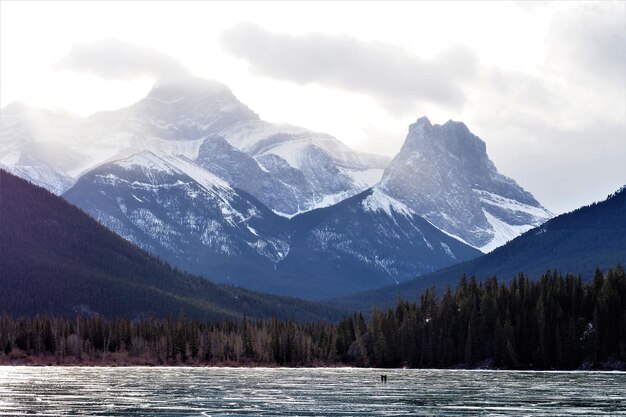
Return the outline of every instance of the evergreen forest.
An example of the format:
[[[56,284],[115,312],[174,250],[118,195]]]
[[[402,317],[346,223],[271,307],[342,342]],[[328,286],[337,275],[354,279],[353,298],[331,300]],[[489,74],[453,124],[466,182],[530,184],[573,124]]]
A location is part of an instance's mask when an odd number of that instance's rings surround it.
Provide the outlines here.
[[[0,318],[0,363],[25,364],[150,365],[313,366],[336,366],[440,368],[555,369],[624,369],[626,365],[626,276],[622,265],[604,272],[598,270],[588,283],[579,277],[548,271],[538,280],[532,281],[522,274],[505,284],[493,278],[480,282],[473,278],[461,277],[455,289],[448,287],[439,294],[434,288],[424,292],[418,302],[398,300],[394,309],[372,310],[369,314],[355,313],[337,322],[305,322],[282,319],[238,319],[211,321],[188,319],[182,314],[165,318],[108,318],[101,315],[51,316],[46,315],[14,317],[5,313]]]

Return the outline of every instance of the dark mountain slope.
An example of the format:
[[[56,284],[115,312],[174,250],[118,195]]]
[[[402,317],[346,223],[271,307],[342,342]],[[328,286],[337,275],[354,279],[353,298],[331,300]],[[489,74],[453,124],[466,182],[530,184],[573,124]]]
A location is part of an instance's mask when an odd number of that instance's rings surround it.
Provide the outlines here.
[[[163,316],[182,312],[189,317],[211,319],[240,316],[244,312],[255,318],[274,316],[307,320],[337,318],[337,311],[297,299],[260,294],[228,286],[214,284],[206,280],[177,271],[116,235],[61,198],[8,173],[0,169],[0,310],[15,314],[74,314],[78,312],[96,312],[111,316],[118,315],[132,317],[143,315]]]
[[[128,240],[171,264],[216,281],[243,286],[257,291],[278,292],[282,286],[274,287],[276,283],[274,265],[287,251],[283,233],[287,219],[277,215],[247,193],[234,189],[213,175],[199,171],[198,166],[182,157],[161,158],[148,151],[123,160],[105,164],[85,174],[63,197],[84,210],[101,223]]]
[[[333,300],[333,304],[352,309],[368,309],[373,305],[392,305],[398,296],[409,299],[417,299],[425,289],[434,286],[441,288],[449,284],[454,285],[462,275],[475,276],[479,279],[496,276],[502,281],[508,280],[522,272],[535,279],[548,269],[556,269],[563,273],[570,272],[582,275],[584,279],[589,279],[597,267],[604,269],[626,263],[626,186],[603,201],[559,216],[534,229],[529,231],[490,253],[470,261],[458,264],[431,274],[424,275],[402,284],[372,291],[355,294],[338,300]]]
[[[296,216],[290,220],[290,248],[288,256],[278,265],[278,271],[287,274],[296,274],[303,271],[314,271],[309,285],[317,298],[333,292],[337,294],[350,292],[351,288],[375,288],[390,283],[402,282],[417,275],[428,273],[459,261],[470,259],[480,255],[479,251],[447,235],[416,214],[403,204],[377,189],[370,189],[332,206],[314,210]]]

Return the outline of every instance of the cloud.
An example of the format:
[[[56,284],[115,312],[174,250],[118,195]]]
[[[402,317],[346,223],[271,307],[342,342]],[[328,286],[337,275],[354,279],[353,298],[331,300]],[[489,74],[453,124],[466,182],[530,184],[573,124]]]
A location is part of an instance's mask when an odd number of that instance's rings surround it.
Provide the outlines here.
[[[623,162],[626,158],[626,124],[622,122],[589,123],[573,128],[533,119],[515,123],[511,121],[505,126],[495,124],[489,120],[480,120],[481,130],[489,140],[488,151],[505,175],[509,175],[534,194],[537,199],[551,210],[557,213],[566,212],[587,203],[600,200],[626,183],[626,173]]]
[[[296,36],[271,32],[252,23],[240,23],[222,32],[219,39],[220,45],[225,51],[248,62],[252,72],[275,79],[286,80],[299,84],[318,84],[369,95],[379,100],[388,110],[397,111],[419,101],[428,101],[452,107],[460,107],[465,101],[464,85],[478,77],[479,64],[476,54],[467,47],[459,45],[443,51],[432,59],[425,60],[398,46],[380,42],[368,42],[346,35],[312,33]]]
[[[54,67],[61,69],[65,69],[81,73],[89,73],[108,80],[132,80],[146,75],[161,79],[175,78],[189,75],[189,71],[175,58],[151,48],[140,46],[114,39],[97,40],[91,43],[73,45],[69,53]]]
[[[590,76],[596,77],[598,81],[619,82],[623,85],[626,75],[626,40],[625,7],[623,2],[606,2],[599,4],[587,5],[573,11],[563,12],[555,18],[548,39],[550,47],[548,61],[555,71],[577,71],[578,79],[585,80]]]
[[[461,45],[450,47],[429,59],[418,56],[399,46],[380,42],[365,41],[348,35],[313,33],[294,35],[272,32],[251,23],[240,23],[221,33],[219,43],[223,50],[247,62],[251,72],[274,79],[288,81],[298,85],[319,85],[370,97],[387,111],[373,126],[362,128],[366,138],[358,146],[364,150],[390,154],[399,149],[409,123],[424,114],[441,123],[448,119],[462,120],[487,142],[489,153],[498,167],[525,187],[550,209],[559,212],[602,198],[615,187],[626,183],[626,174],[622,161],[626,159],[625,81],[626,67],[626,28],[623,24],[624,2],[610,2],[575,4],[563,8],[541,2],[530,5],[523,1],[521,13],[531,15],[536,13],[551,19],[550,28],[546,34],[544,61],[520,71],[512,71],[510,66],[483,66],[472,49]],[[189,73],[176,59],[152,49],[112,40],[76,45],[58,66],[75,71],[92,73],[107,79],[130,79],[145,75],[163,79]]]
[[[382,154],[393,158],[401,147],[404,141],[404,137],[406,134],[406,127],[404,126],[394,131],[388,128],[386,129],[381,129],[370,125],[364,127],[363,131],[365,135],[365,139],[359,142],[359,150],[376,154]]]

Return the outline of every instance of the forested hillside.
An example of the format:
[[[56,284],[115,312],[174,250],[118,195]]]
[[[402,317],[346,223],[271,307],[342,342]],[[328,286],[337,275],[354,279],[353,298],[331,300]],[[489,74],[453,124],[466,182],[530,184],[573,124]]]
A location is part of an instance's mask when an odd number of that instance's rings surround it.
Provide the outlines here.
[[[283,317],[304,320],[316,320],[340,317],[336,310],[293,298],[265,295],[226,285],[219,285],[174,269],[116,235],[64,200],[5,171],[0,170],[0,311],[18,315],[33,315],[39,313],[68,315],[99,313],[108,317],[119,316],[134,318],[149,316],[161,317],[182,312],[188,317],[208,320],[241,317],[244,312],[255,318]]]
[[[439,298],[433,290],[425,292],[418,303],[398,301],[396,307],[385,311],[373,311],[368,321],[359,313],[337,323],[302,323],[280,320],[248,320],[212,322],[189,320],[180,315],[163,320],[145,319],[132,321],[127,319],[106,320],[99,316],[71,318],[53,318],[45,316],[16,319],[6,315],[0,317],[0,363],[161,364],[182,364],[279,365],[298,366],[307,365],[438,368],[460,367],[473,368],[477,367],[519,369],[568,369],[591,368],[626,369],[626,276],[622,266],[604,273],[597,271],[592,281],[585,285],[580,278],[549,272],[534,282],[522,275],[505,284],[492,279],[483,283],[462,278],[454,291],[449,286]]]
[[[587,281],[593,277],[596,268],[607,269],[619,263],[623,265],[626,261],[626,188],[622,188],[603,201],[586,206],[552,219],[540,226],[527,232],[492,252],[472,260],[460,263],[397,285],[355,294],[332,301],[332,305],[339,305],[350,310],[369,310],[373,305],[384,306],[392,306],[398,296],[414,301],[427,289],[435,285],[440,291],[447,285],[454,285],[462,275],[474,276],[480,281],[496,276],[500,281],[508,281],[522,272],[531,279],[537,279],[547,270],[556,269],[564,273],[571,273],[582,276]]]

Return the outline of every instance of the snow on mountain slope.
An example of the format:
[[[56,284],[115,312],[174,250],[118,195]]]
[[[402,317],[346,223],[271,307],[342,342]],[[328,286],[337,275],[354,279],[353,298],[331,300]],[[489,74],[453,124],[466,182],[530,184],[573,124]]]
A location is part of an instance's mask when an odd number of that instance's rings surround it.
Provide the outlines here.
[[[478,251],[446,235],[418,216],[404,204],[376,189],[369,190],[328,207],[314,210],[288,218],[279,216],[245,191],[232,187],[220,176],[213,174],[195,161],[183,156],[159,156],[149,152],[143,152],[125,159],[104,164],[83,175],[64,197],[122,236],[173,264],[190,271],[218,280],[257,289],[309,298],[324,298],[398,282],[479,255]],[[231,147],[232,154],[221,152],[245,164],[256,164],[255,160]],[[206,163],[204,145],[231,146],[217,138],[200,146],[198,162]],[[269,174],[261,169],[254,175]]]
[[[448,236],[417,215],[405,205],[378,189],[369,189],[335,205],[310,211],[294,217],[289,221],[290,233],[290,253],[278,266],[278,271],[287,274],[310,270],[317,288],[313,290],[321,296],[328,296],[330,292],[341,293],[353,292],[355,288],[375,288],[386,284],[399,283],[428,272],[480,255],[479,251]]]
[[[326,151],[308,140],[282,136],[283,140],[270,151],[266,150],[257,154],[244,152],[234,146],[221,136],[217,135],[206,139],[199,150],[196,162],[203,167],[226,179],[233,185],[252,194],[277,213],[290,216],[309,210],[330,205],[355,194],[378,182],[382,173],[382,168],[369,168],[361,162],[345,167],[347,156],[340,162]],[[358,159],[359,154],[355,153],[354,160]]]
[[[541,206],[537,206],[528,204],[483,190],[477,189],[473,189],[474,193],[478,195],[481,201],[488,210],[495,211],[502,210],[518,217],[519,222],[533,221],[533,219],[537,219],[542,223],[553,217],[553,214]]]
[[[231,195],[235,192],[228,183],[222,179],[209,172],[183,156],[168,156],[163,158],[166,162],[175,167],[181,172],[183,172],[207,190],[213,189],[222,191],[220,195],[228,194],[225,195]]]
[[[486,253],[490,252],[494,249],[505,244],[516,237],[548,220],[553,217],[552,213],[540,206],[535,206],[527,204],[486,191],[474,189],[474,193],[478,195],[483,206],[483,212],[494,233],[494,238],[487,244],[478,249]],[[500,219],[507,218],[508,222]]]
[[[14,102],[2,109],[0,113],[0,165],[9,171],[38,185],[45,186],[58,194],[71,186],[72,179],[67,172],[86,156],[82,153],[77,151],[69,152],[60,152],[55,143],[63,139],[65,131],[76,128],[77,118],[69,114],[30,107],[20,102]]]
[[[272,154],[277,155],[289,162],[293,168],[300,168],[299,151],[308,146],[314,146],[324,150],[329,156],[341,166],[352,167],[359,169],[372,168],[382,169],[388,164],[390,159],[384,156],[359,152],[353,150],[332,136],[327,134],[311,131],[304,128],[285,124],[274,124],[260,120],[249,120],[234,124],[228,128],[218,133],[235,147],[253,156]]]
[[[307,133],[306,129],[286,124],[275,124],[259,120],[246,120],[235,124],[219,132],[231,145],[244,152],[255,154],[258,146],[262,141],[282,135],[295,136],[301,135]]]
[[[349,177],[353,180],[354,184],[359,188],[369,188],[377,184],[382,178],[384,172],[383,168],[355,169],[343,168],[338,169],[345,175]]]
[[[362,200],[362,205],[365,211],[375,212],[382,211],[388,215],[386,216],[392,217],[396,214],[399,214],[408,217],[415,214],[404,204],[386,194],[378,189],[373,189],[370,195]]]
[[[332,136],[289,125],[275,125],[259,120],[240,122],[218,133],[232,145],[261,162],[262,166],[285,183],[290,184],[289,180],[285,181],[280,175],[287,168],[283,163],[279,170],[272,170],[280,163],[274,158],[279,158],[291,168],[300,171],[306,180],[307,184],[303,199],[298,201],[298,209],[269,205],[277,212],[292,215],[300,212],[330,205],[372,186],[380,180],[384,167],[390,162],[388,157],[363,153],[354,151]],[[266,162],[270,162],[270,168],[265,167]],[[270,156],[274,157],[273,161],[267,160]]]
[[[338,196],[351,196],[370,186],[379,179],[371,172],[385,168],[390,158],[356,152],[331,136],[284,124],[273,124],[260,120],[257,114],[237,100],[229,88],[218,82],[189,77],[185,79],[157,82],[148,95],[133,105],[114,111],[99,112],[83,119],[32,108],[18,103],[3,108],[0,130],[0,165],[57,193],[63,193],[85,172],[101,164],[129,157],[146,150],[160,156],[181,155],[192,160],[199,158],[200,149],[206,138],[222,137],[236,149],[257,161],[259,168],[247,164],[227,168],[223,165],[213,174],[240,179],[261,169],[276,177],[273,181],[276,185],[261,187],[247,187],[249,191],[276,212],[290,215],[335,202]],[[240,168],[245,168],[243,172],[234,172]],[[243,180],[235,185],[243,187]],[[220,148],[226,152],[231,149]]]
[[[332,164],[324,168],[319,163],[320,171],[317,176],[323,175],[323,169],[332,171],[335,177],[323,184],[313,180],[302,171],[291,166],[283,159],[276,155],[271,154],[253,157],[237,149],[220,137],[214,136],[205,139],[199,150],[195,160],[196,164],[222,178],[233,186],[241,189],[253,195],[277,213],[290,215],[313,208],[317,205],[326,203],[328,198],[332,198],[337,193],[347,194],[343,186],[349,186],[346,176],[338,178]]]
[[[552,217],[551,213],[540,205],[531,194],[521,188],[515,181],[500,174],[486,152],[486,145],[481,139],[471,133],[464,123],[449,121],[443,125],[433,125],[424,116],[411,126],[403,147],[384,172],[380,187],[383,191],[401,201],[441,230],[459,238],[484,251],[489,251],[527,230],[540,224]]]
[[[254,276],[259,268],[269,267],[282,259],[288,252],[288,245],[281,233],[283,219],[248,195],[234,189],[221,179],[207,172],[185,157],[160,157],[147,151],[126,159],[102,165],[84,175],[63,197],[89,213],[102,223],[130,241],[177,265],[185,265],[185,269],[221,280],[237,283],[242,279]]]
[[[505,244],[516,237],[533,228],[533,225],[511,225],[490,214],[487,210],[483,209],[483,212],[494,233],[494,238],[487,244],[479,249],[485,253],[491,252],[492,250]]]
[[[0,162],[0,168],[5,169],[15,175],[27,180],[32,183],[39,186],[44,186],[52,192],[56,194],[60,194],[71,187],[74,182],[73,178],[64,175],[63,171],[58,171],[43,165],[38,164],[34,165],[14,164],[5,165],[4,163]]]

